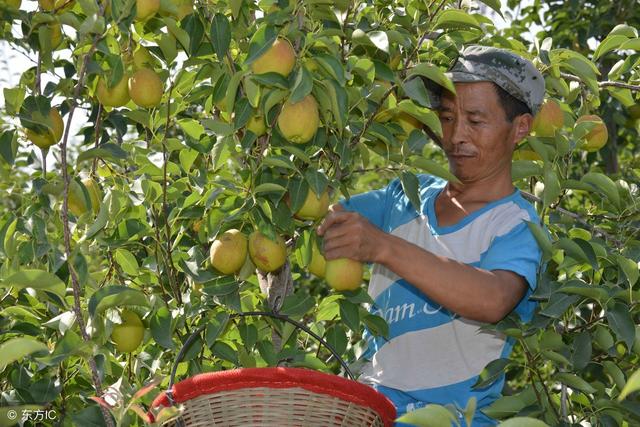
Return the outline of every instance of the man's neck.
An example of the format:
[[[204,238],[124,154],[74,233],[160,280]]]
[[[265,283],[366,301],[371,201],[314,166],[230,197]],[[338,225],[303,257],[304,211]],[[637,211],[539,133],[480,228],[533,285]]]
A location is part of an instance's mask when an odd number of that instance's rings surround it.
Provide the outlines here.
[[[466,202],[477,203],[487,203],[507,197],[513,193],[514,189],[510,175],[502,179],[496,179],[473,182],[459,182],[461,183],[448,182],[445,188],[446,197],[455,199],[462,203]]]

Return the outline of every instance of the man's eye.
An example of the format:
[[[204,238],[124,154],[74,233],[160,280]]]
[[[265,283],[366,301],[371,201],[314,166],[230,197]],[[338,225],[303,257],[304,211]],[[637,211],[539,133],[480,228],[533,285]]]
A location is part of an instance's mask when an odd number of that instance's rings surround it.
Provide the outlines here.
[[[449,116],[440,116],[440,120],[445,121],[452,121],[453,119],[453,117]]]
[[[468,121],[473,125],[478,125],[482,123],[481,121],[473,120]]]

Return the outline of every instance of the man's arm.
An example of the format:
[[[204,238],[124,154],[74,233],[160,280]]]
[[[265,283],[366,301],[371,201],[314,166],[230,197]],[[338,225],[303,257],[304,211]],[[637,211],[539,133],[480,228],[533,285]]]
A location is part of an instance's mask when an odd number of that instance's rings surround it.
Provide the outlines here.
[[[527,286],[525,279],[514,272],[503,270],[494,270],[490,271],[470,266],[448,258],[436,255],[400,238],[384,232],[371,224],[359,214],[352,212],[346,212],[340,205],[334,205],[319,228],[317,233],[324,237],[324,255],[327,260],[344,257],[364,262],[373,262],[383,265],[420,290],[435,302],[465,318],[484,322],[495,323],[507,315],[517,304],[526,292]]]

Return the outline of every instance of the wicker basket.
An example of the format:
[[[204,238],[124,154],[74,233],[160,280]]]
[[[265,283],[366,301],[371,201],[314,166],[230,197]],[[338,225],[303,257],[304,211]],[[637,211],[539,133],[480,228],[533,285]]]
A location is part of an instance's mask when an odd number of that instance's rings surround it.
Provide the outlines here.
[[[328,343],[304,325],[281,314],[266,312],[234,313],[231,317],[264,316],[285,321],[304,331],[326,347],[340,363],[350,379],[307,369],[283,367],[255,368],[245,368],[200,374],[174,384],[178,364],[191,344],[204,330],[204,326],[200,327],[186,340],[175,361],[171,374],[168,389],[156,397],[149,412],[150,419],[154,420],[153,414],[162,407],[181,406],[180,416],[163,424],[172,427],[192,426],[259,427],[370,427],[392,427],[396,416],[396,408],[386,397],[371,387],[356,381],[348,366]]]
[[[172,390],[173,400],[184,408],[179,419],[168,422],[165,426],[226,426],[231,427],[264,426],[284,427],[288,426],[311,427],[328,427],[333,426],[356,427],[360,426],[391,427],[396,415],[394,405],[384,396],[369,386],[345,378],[306,369],[277,367],[279,368],[248,368],[200,374],[175,384]],[[167,393],[163,392],[153,402],[153,408],[172,406]]]

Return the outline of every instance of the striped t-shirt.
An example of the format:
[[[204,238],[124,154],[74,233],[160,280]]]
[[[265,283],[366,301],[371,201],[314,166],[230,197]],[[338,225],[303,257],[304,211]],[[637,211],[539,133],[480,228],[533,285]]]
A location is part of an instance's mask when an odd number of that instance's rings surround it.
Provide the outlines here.
[[[369,285],[369,293],[374,302],[369,311],[384,318],[389,325],[389,339],[367,336],[368,348],[362,357],[367,361],[359,380],[371,384],[394,402],[400,415],[430,403],[445,404],[454,403],[462,409],[473,395],[477,400],[478,408],[473,426],[495,425],[495,422],[478,411],[499,397],[504,382],[504,378],[483,389],[471,389],[481,371],[490,361],[510,355],[513,343],[503,335],[480,330],[482,323],[463,318],[443,308],[410,284],[383,266],[374,264]],[[530,320],[536,304],[528,298],[536,285],[536,276],[541,257],[541,252],[525,221],[540,221],[532,205],[523,199],[518,189],[507,197],[490,203],[451,226],[439,227],[435,213],[435,199],[446,184],[444,180],[426,175],[419,176],[422,213],[416,211],[403,191],[399,181],[395,180],[386,188],[354,196],[342,203],[346,210],[358,212],[383,231],[402,238],[435,254],[487,270],[510,270],[525,278],[529,286],[527,293],[514,310],[524,321]]]

